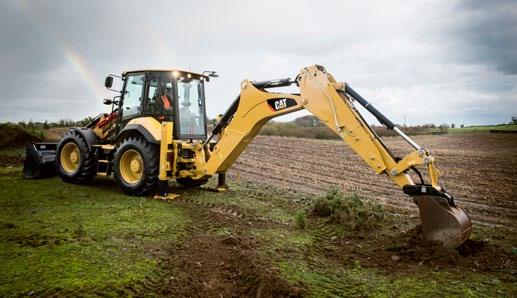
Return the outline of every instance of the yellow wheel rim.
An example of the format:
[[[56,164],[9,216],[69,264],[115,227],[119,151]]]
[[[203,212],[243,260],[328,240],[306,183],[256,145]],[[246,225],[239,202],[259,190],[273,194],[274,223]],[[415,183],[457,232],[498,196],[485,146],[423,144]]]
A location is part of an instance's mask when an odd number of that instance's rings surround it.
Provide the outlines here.
[[[68,173],[73,173],[77,171],[79,167],[80,159],[80,151],[77,145],[73,142],[69,142],[64,145],[60,155],[60,159],[61,165],[64,171]]]
[[[119,163],[119,167],[121,176],[124,181],[129,184],[134,184],[138,183],[141,179],[143,175],[143,170],[144,166],[142,158],[139,152],[133,149],[128,149],[130,150],[125,151],[121,157]]]

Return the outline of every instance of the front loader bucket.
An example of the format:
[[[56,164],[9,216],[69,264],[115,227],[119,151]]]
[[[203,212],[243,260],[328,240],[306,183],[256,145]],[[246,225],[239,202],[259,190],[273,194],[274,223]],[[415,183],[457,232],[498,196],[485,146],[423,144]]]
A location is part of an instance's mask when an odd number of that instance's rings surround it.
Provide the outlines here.
[[[418,205],[424,236],[427,240],[436,241],[442,243],[444,247],[451,248],[457,247],[469,238],[471,232],[472,226],[470,219],[466,213],[460,208],[449,202],[446,197],[433,195],[422,194],[413,196],[414,202]]]
[[[26,157],[24,163],[23,174],[24,178],[33,179],[49,177],[53,176],[57,174],[56,169],[55,158],[57,146],[57,143],[31,143],[26,145]]]

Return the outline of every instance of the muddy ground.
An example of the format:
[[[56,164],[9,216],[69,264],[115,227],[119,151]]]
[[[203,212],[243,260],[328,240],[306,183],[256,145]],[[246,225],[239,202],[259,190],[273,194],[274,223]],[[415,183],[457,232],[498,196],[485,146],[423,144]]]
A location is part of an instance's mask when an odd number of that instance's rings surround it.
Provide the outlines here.
[[[470,239],[457,249],[445,249],[422,239],[419,231],[417,208],[387,178],[375,175],[350,149],[339,142],[277,137],[257,137],[230,172],[230,192],[216,193],[206,188],[191,190],[173,188],[181,197],[171,202],[159,202],[149,199],[123,196],[113,179],[96,178],[90,187],[64,184],[57,178],[42,180],[25,180],[20,177],[19,151],[8,152],[0,178],[0,243],[8,252],[0,256],[18,260],[10,267],[1,267],[0,295],[72,296],[77,295],[164,295],[176,297],[259,297],[428,296],[492,296],[513,297],[517,296],[516,176],[517,136],[474,134],[466,135],[416,137],[416,142],[431,149],[443,174],[442,181],[474,219],[474,231]],[[387,205],[385,221],[377,229],[355,230],[310,214],[313,200],[332,185],[338,185],[346,192],[355,192]],[[105,244],[110,250],[108,257],[119,256],[121,262],[108,265],[115,267],[143,260],[155,265],[133,269],[141,275],[120,269],[130,277],[107,274],[101,282],[88,273],[106,270],[101,263],[87,263],[77,270],[99,284],[77,286],[78,281],[70,282],[68,254],[52,255],[66,246],[73,246],[73,254]],[[158,219],[148,232],[135,232],[149,225],[148,219],[159,207],[164,216],[174,212],[179,223],[163,229]],[[111,219],[131,226],[121,236],[103,223],[118,212],[121,217]],[[385,142],[397,152],[403,152],[404,143],[389,137]],[[300,211],[306,215],[306,226],[302,230],[292,216]],[[34,265],[25,265],[24,250],[29,250]],[[12,285],[22,280],[28,283],[28,288]],[[96,214],[99,228],[93,225],[90,216]],[[46,264],[50,258],[58,266],[49,269]],[[73,216],[69,228],[62,216]],[[52,281],[40,281],[44,275],[52,275]],[[61,219],[52,224],[44,223],[52,218]],[[62,231],[74,231],[70,236],[64,236]],[[48,212],[53,217],[36,216]],[[74,226],[77,221],[85,223],[78,228]],[[123,204],[107,207],[111,203]]]
[[[169,277],[168,282],[156,288],[161,294],[190,297],[292,297],[315,296],[372,296],[394,295],[411,296],[421,291],[423,296],[432,296],[441,292],[452,295],[465,295],[465,286],[483,295],[491,293],[503,296],[512,296],[517,290],[513,285],[517,280],[517,258],[503,243],[515,241],[515,237],[506,237],[507,230],[491,230],[487,239],[487,230],[478,230],[472,238],[456,249],[444,249],[441,245],[423,240],[418,222],[409,218],[389,216],[383,226],[372,230],[348,230],[327,220],[308,214],[306,228],[301,230],[293,221],[277,215],[276,211],[292,213],[304,204],[309,210],[311,205],[303,201],[296,202],[297,196],[276,188],[266,188],[248,183],[236,185],[235,192],[249,198],[248,205],[234,201],[236,193],[231,194],[226,203],[195,198],[186,193],[172,204],[183,207],[194,220],[185,242],[168,247],[161,267],[165,275]],[[421,279],[413,285],[386,286],[386,292],[380,291],[384,283],[395,284],[409,276]],[[296,278],[293,271],[311,272],[316,276],[314,280],[306,277]],[[268,205],[271,213],[261,213],[254,205]],[[424,289],[427,283],[437,284],[434,290],[428,292]],[[493,285],[507,285],[505,289],[495,289]],[[184,273],[170,275],[178,270]],[[363,279],[356,285],[358,276]]]

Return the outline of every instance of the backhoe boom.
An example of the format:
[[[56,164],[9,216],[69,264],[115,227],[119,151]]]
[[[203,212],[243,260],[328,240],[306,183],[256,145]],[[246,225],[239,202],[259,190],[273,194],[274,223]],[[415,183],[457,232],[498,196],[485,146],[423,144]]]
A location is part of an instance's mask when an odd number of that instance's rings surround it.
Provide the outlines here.
[[[392,122],[349,86],[338,82],[322,66],[315,65],[302,69],[296,80],[285,79],[261,82],[253,82],[246,80],[242,82],[240,95],[216,124],[207,142],[217,135],[218,139],[213,150],[207,150],[206,174],[225,173],[269,119],[304,109],[308,110],[338,135],[378,174],[385,174],[407,194],[413,197],[419,207],[425,235],[430,239],[441,241],[447,246],[457,246],[469,237],[471,226],[470,220],[463,211],[454,204],[453,197],[438,185],[438,171],[434,164],[434,158],[406,135]],[[402,158],[395,157],[366,122],[354,106],[354,101],[359,103],[389,129],[393,129],[416,150]],[[423,166],[427,168],[430,184],[419,183],[415,184],[408,173],[409,170],[414,170],[422,180],[420,173],[416,170],[415,166]],[[292,84],[297,84],[301,94],[269,92],[266,88],[284,87]]]

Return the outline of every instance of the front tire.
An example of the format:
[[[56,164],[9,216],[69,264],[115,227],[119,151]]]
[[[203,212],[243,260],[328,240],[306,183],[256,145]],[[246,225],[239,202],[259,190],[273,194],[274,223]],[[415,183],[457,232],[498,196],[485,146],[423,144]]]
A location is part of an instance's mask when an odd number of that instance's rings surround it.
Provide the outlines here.
[[[61,139],[58,145],[56,155],[56,165],[58,174],[62,179],[63,181],[71,183],[82,184],[87,182],[96,175],[96,164],[93,152],[89,148],[86,142],[80,134],[72,130],[66,133]]]
[[[128,195],[137,196],[143,196],[148,194],[155,190],[158,183],[159,160],[158,147],[148,142],[144,139],[138,136],[132,136],[123,140],[119,145],[115,153],[114,166],[114,176],[120,184],[121,189]]]

